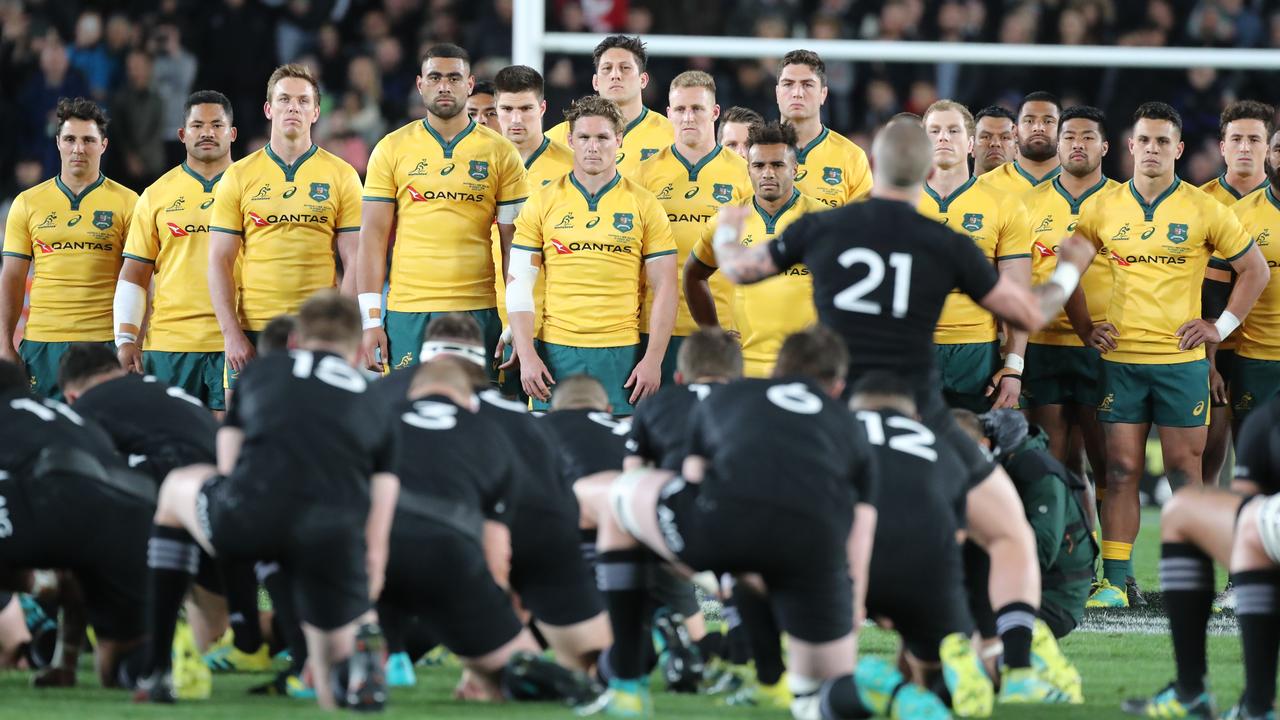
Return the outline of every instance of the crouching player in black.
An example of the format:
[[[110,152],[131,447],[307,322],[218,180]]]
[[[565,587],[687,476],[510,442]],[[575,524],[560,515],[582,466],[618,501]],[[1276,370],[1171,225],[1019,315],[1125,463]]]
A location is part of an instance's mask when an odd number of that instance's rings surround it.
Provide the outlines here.
[[[509,594],[511,543],[508,527],[513,514],[518,454],[497,424],[476,414],[477,402],[463,359],[439,356],[416,369],[408,397],[399,414],[400,452],[397,464],[403,483],[395,516],[384,603],[420,617],[434,636],[460,659],[486,691],[482,696],[523,700],[561,699],[578,706],[591,704],[601,695],[584,673],[571,671],[538,657],[539,646],[515,614]]]
[[[31,568],[65,569],[75,582],[60,582],[64,610],[60,638],[62,645],[52,666],[35,679],[37,686],[73,686],[80,642],[86,621],[96,629],[95,665],[99,679],[107,687],[130,687],[140,671],[144,624],[144,595],[148,520],[155,508],[155,486],[144,476],[127,471],[104,431],[65,405],[31,395],[25,372],[15,364],[0,361],[0,433],[7,439],[0,446],[0,589],[30,592]]]
[[[380,644],[376,626],[356,622],[369,616],[370,602],[381,590],[391,524],[399,483],[392,471],[396,436],[388,414],[370,403],[364,394],[367,382],[351,364],[360,348],[361,322],[355,302],[326,290],[307,300],[298,313],[299,350],[261,357],[241,374],[235,400],[218,435],[218,466],[198,465],[174,470],[161,487],[153,534],[148,548],[149,586],[150,671],[135,698],[170,703],[170,648],[178,610],[196,565],[200,546],[218,558],[276,561],[289,577],[295,608],[302,624],[317,698],[323,707],[334,707],[336,699],[365,708],[378,708],[385,700],[380,659],[372,657]],[[350,674],[346,687],[332,685],[331,672],[338,679]]]

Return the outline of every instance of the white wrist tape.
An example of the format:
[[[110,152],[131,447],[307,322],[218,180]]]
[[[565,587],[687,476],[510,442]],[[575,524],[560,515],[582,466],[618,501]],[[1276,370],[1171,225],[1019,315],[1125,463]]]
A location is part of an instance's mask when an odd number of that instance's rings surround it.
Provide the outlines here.
[[[510,253],[508,273],[509,277],[506,289],[506,300],[508,313],[525,312],[534,312],[534,305],[533,291],[539,268],[533,264],[534,253],[523,248],[513,247]]]
[[[514,224],[526,201],[524,201],[497,206],[496,219],[498,223],[507,225]]]
[[[1025,367],[1025,362],[1023,357],[1014,353],[1008,353],[1004,359],[1004,367],[1018,373],[1022,373]]]
[[[723,246],[730,246],[739,244],[739,231],[732,227],[725,225],[719,225],[716,230],[713,236],[713,248],[719,260],[720,250]]]
[[[1081,276],[1081,272],[1074,264],[1067,262],[1059,262],[1049,280],[1048,284],[1058,285],[1064,292],[1065,296],[1070,297],[1077,286]]]
[[[1236,329],[1241,325],[1241,320],[1229,311],[1224,310],[1215,323],[1220,336],[1220,340],[1224,340]]]
[[[383,326],[382,307],[382,297],[380,293],[360,293],[357,297],[364,330]]]
[[[113,302],[113,320],[115,331],[115,340],[117,347],[127,343],[136,343],[146,313],[147,293],[143,286],[124,280],[118,280]]]

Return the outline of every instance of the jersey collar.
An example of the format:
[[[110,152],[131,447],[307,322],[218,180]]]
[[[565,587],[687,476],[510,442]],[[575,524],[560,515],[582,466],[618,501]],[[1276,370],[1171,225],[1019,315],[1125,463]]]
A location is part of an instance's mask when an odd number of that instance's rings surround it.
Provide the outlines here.
[[[621,178],[621,174],[617,173],[613,179],[602,188],[594,195],[590,193],[579,183],[571,171],[568,175],[572,184],[581,194],[587,202],[589,211],[593,212],[597,211],[597,206],[602,197],[606,194],[618,184]]]
[[[286,182],[293,182],[296,174],[303,164],[315,154],[319,150],[318,146],[313,143],[310,148],[291,165],[287,164],[275,154],[269,143],[265,147],[266,154],[278,165],[284,174]]]
[[[1243,193],[1239,192],[1227,182],[1226,172],[1224,171],[1218,178],[1219,185],[1222,187],[1236,199],[1238,200],[1251,193],[1259,189],[1270,186],[1270,180],[1264,177],[1263,181],[1257,186]]]
[[[452,159],[453,153],[456,148],[464,138],[468,136],[476,127],[475,121],[471,120],[465,128],[461,131],[449,142],[445,142],[443,138],[430,125],[425,117],[422,121],[422,125],[431,137],[441,146],[443,153],[445,159]]]
[[[60,175],[55,176],[56,185],[70,201],[71,210],[79,210],[79,205],[87,195],[100,186],[106,180],[105,176],[100,172],[98,178],[77,195],[73,193],[62,181]]]
[[[1023,168],[1015,159],[1012,163],[1014,170],[1026,180],[1034,187],[1047,180],[1054,179],[1061,173],[1061,165],[1056,167],[1041,178],[1037,179]]]
[[[677,160],[684,166],[688,173],[688,179],[691,181],[697,181],[699,172],[719,155],[723,147],[717,143],[711,151],[695,164],[691,164],[678,150],[674,143],[671,147],[672,153]]]
[[[1277,198],[1277,188],[1273,185],[1268,185],[1267,188],[1268,188],[1264,194],[1273,207],[1280,211],[1280,198]]]
[[[645,120],[650,111],[647,107],[643,106],[640,114],[624,128],[623,137],[624,137],[633,129]]]
[[[530,168],[533,164],[547,149],[550,145],[550,139],[544,135],[542,142],[539,146],[529,157],[524,163],[526,170]]]
[[[216,184],[225,173],[221,172],[211,179],[206,179],[195,171],[184,161],[181,165],[182,170],[192,178],[201,184],[205,193],[212,193]]]
[[[798,201],[800,197],[800,192],[793,187],[793,192],[790,199],[780,208],[776,214],[771,215],[764,210],[753,197],[752,203],[754,208],[764,223],[766,234],[772,235],[775,231],[776,224]]]
[[[1079,215],[1082,204],[1090,197],[1105,187],[1108,181],[1107,177],[1103,175],[1097,184],[1085,190],[1079,198],[1073,198],[1069,192],[1062,186],[1060,177],[1054,176],[1052,181],[1052,185],[1055,190],[1063,199],[1067,201],[1070,207],[1070,211],[1072,215]]]
[[[941,197],[927,182],[924,185],[925,192],[937,202],[940,213],[946,213],[951,203],[971,187],[978,179],[974,176],[970,176],[968,180],[953,191],[950,195],[945,198]]]
[[[1128,183],[1132,196],[1142,209],[1144,213],[1144,220],[1148,222],[1153,221],[1155,212],[1160,204],[1167,198],[1174,193],[1181,183],[1180,178],[1175,175],[1173,181],[1169,187],[1164,191],[1149,205],[1145,201],[1139,192],[1137,191],[1132,179]]]
[[[796,154],[798,164],[804,164],[810,151],[822,143],[827,138],[830,133],[830,129],[824,126],[818,135],[811,141],[802,148],[799,149]]]

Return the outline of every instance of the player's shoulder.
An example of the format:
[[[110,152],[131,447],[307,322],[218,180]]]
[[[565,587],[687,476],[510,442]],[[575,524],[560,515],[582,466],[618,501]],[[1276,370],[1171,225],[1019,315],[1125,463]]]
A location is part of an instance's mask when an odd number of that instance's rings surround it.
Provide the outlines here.
[[[569,134],[569,124],[567,120],[563,120],[545,132],[545,135],[551,138],[555,141],[566,142]]]
[[[564,143],[553,138],[548,135],[544,135],[547,144],[543,152],[539,154],[538,159],[572,165],[574,154],[572,149]]]
[[[607,193],[602,197],[607,197],[615,192],[620,196],[628,196],[633,197],[635,202],[640,205],[659,205],[654,193],[637,179],[629,178],[619,174],[616,185],[612,192]]]
[[[232,162],[223,175],[224,181],[230,179],[246,179],[265,172],[276,165],[267,152],[267,146],[262,147]]]
[[[867,163],[867,158],[864,149],[851,139],[835,131],[827,128],[825,137],[820,144],[826,152],[836,154],[845,158],[846,163],[853,165]]]
[[[540,205],[545,208],[554,204],[571,193],[578,193],[577,189],[572,184],[572,173],[567,173],[560,177],[551,179],[547,183],[536,188],[531,188],[531,192],[522,214],[532,205]]]
[[[55,176],[22,191],[17,196],[14,202],[23,202],[32,213],[38,211],[41,205],[55,197],[62,195],[57,183],[57,177]]]
[[[127,205],[131,208],[138,198],[138,193],[127,186],[111,179],[103,175],[102,185],[99,189],[114,198]]]
[[[418,137],[423,131],[423,120],[419,119],[410,121],[387,133],[376,143],[375,148],[396,149]]]
[[[799,215],[807,215],[811,213],[818,213],[833,209],[821,201],[802,192],[797,199],[793,208]]]
[[[323,167],[329,172],[335,170],[345,173],[358,174],[354,167],[347,161],[343,158],[317,145],[316,145],[314,154],[311,159],[319,166]]]
[[[727,169],[735,173],[746,173],[749,166],[747,160],[738,154],[718,144],[712,163],[714,165],[718,165],[723,169]]]
[[[665,114],[646,107],[640,126],[646,129],[664,131],[670,133],[674,133],[674,127]]]
[[[514,144],[500,133],[478,123],[474,123],[468,138],[476,151],[496,155],[513,155],[518,158],[519,154]]]
[[[1239,217],[1243,218],[1259,209],[1272,208],[1280,210],[1280,201],[1276,200],[1275,195],[1269,185],[1265,185],[1245,196],[1231,206],[1231,210]]]

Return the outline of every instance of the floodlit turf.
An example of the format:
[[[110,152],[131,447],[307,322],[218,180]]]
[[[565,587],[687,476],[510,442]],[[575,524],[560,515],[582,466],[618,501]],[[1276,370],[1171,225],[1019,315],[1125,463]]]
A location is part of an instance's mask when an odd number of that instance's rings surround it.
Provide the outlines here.
[[[1168,634],[1152,631],[1159,619],[1155,612],[1089,614],[1085,628],[1064,640],[1063,649],[1083,672],[1086,705],[996,711],[995,718],[1050,718],[1056,720],[1092,720],[1125,717],[1117,708],[1124,697],[1151,694],[1173,678],[1172,661]],[[24,673],[0,674],[0,718],[72,718],[79,720],[119,718],[213,718],[231,720],[253,720],[283,717],[328,717],[308,704],[285,699],[248,697],[244,689],[263,680],[266,676],[216,676],[212,700],[169,707],[134,706],[123,693],[95,689],[87,671],[80,676],[86,687],[69,691],[32,691]],[[460,671],[456,668],[419,668],[418,687],[394,691],[387,717],[492,719],[497,718],[572,718],[570,710],[552,705],[488,706],[453,702],[450,693]],[[1238,637],[1230,635],[1209,638],[1211,682],[1221,710],[1231,705],[1239,695],[1242,679]],[[786,712],[723,707],[711,698],[657,694],[655,701],[659,718],[787,718]],[[1158,513],[1145,511],[1144,528],[1136,549],[1136,566],[1140,585],[1154,591],[1158,586],[1155,567],[1159,552],[1157,527]],[[863,634],[863,649],[867,653],[888,654],[895,648],[893,635],[870,629]],[[1214,621],[1229,630],[1230,617]]]

